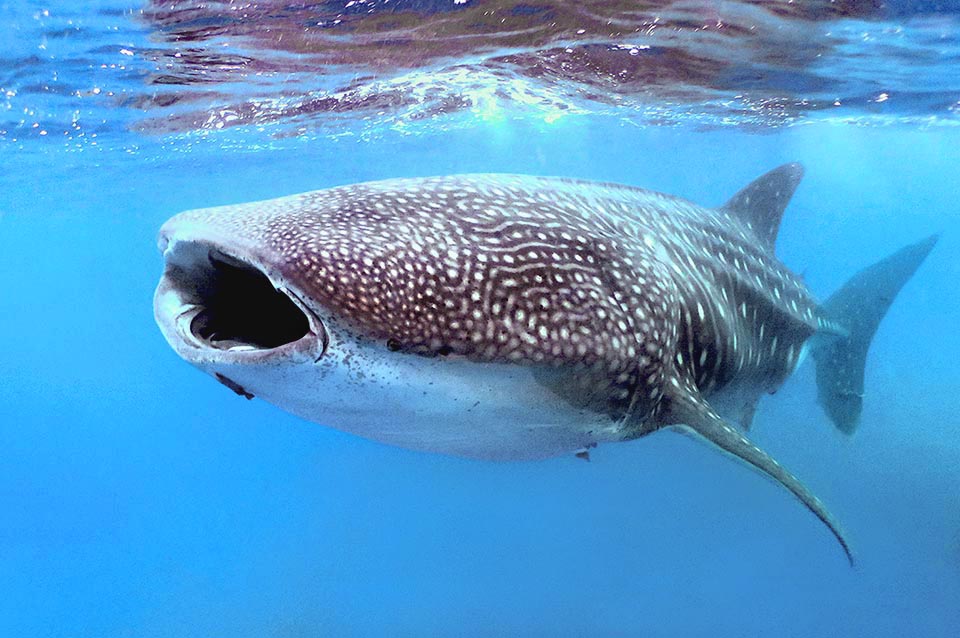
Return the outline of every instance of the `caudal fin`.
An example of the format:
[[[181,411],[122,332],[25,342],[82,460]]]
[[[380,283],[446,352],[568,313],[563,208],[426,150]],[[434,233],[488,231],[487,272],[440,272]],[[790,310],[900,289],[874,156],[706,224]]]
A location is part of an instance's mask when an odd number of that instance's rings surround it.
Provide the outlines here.
[[[866,355],[875,332],[892,302],[902,287],[911,277],[935,245],[938,236],[934,235],[908,246],[857,273],[849,280],[821,306],[820,311],[828,332],[839,332],[844,334],[818,336],[814,341],[811,353],[815,361],[819,401],[837,428],[846,434],[852,434],[858,425],[862,407]]]

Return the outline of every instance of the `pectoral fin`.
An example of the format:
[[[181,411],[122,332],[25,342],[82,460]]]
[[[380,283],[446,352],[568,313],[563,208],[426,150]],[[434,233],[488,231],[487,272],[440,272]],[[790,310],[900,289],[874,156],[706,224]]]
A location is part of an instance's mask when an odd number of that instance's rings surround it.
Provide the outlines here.
[[[669,395],[669,407],[663,417],[665,424],[685,426],[704,439],[771,478],[791,492],[797,498],[826,525],[839,542],[852,566],[854,561],[850,548],[840,528],[821,501],[815,496],[796,478],[765,452],[750,442],[741,432],[726,422],[690,387],[678,382],[674,384]]]

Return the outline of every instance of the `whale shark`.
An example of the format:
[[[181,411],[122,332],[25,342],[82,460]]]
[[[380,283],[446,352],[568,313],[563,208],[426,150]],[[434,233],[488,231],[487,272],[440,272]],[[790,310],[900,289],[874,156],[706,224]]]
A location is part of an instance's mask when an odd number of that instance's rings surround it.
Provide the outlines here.
[[[749,428],[759,397],[776,391],[808,352],[816,362],[819,401],[840,432],[853,433],[861,417],[867,349],[888,306],[937,242],[930,236],[861,271],[822,305],[776,257],[774,248],[782,215],[804,172],[797,163],[781,166],[753,181],[720,207],[710,208],[670,195],[619,184],[526,175],[480,174],[387,180],[343,186],[258,202],[185,211],[165,222],[158,238],[165,265],[154,299],[155,320],[175,353],[245,398],[259,397],[308,420],[409,449],[491,460],[537,459],[569,453],[584,457],[599,443],[634,440],[666,428],[691,433],[782,485],[826,525],[853,564],[849,543],[824,504],[798,478],[749,440]]]

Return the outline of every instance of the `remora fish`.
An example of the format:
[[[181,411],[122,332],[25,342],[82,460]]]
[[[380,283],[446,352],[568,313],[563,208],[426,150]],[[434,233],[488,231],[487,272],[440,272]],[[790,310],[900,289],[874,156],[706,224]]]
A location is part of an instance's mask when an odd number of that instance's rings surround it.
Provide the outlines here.
[[[853,432],[861,411],[865,352],[892,299],[933,247],[936,237],[925,239],[862,271],[822,306],[773,254],[781,216],[803,173],[799,164],[788,164],[762,176],[715,210],[676,197],[622,185],[513,175],[475,175],[382,181],[334,188],[267,201],[184,212],[163,225],[159,241],[166,267],[155,296],[155,319],[177,354],[249,399],[253,394],[307,419],[405,448],[496,460],[540,458],[589,448],[601,442],[631,440],[671,425],[689,430],[780,482],[829,527],[850,558],[847,542],[824,506],[794,477],[744,436],[760,395],[775,391],[796,366],[806,343],[816,359],[820,401],[841,431]]]

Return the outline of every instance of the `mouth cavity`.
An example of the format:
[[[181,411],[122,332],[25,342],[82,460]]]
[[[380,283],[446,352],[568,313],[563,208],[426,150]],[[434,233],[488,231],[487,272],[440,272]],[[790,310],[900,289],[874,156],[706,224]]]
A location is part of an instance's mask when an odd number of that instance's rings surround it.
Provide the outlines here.
[[[269,350],[297,342],[316,331],[323,333],[319,320],[311,331],[311,321],[291,293],[277,288],[264,272],[248,262],[226,254],[212,246],[197,242],[176,244],[167,255],[166,280],[179,301],[178,329],[184,338],[202,347],[232,351]]]

